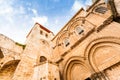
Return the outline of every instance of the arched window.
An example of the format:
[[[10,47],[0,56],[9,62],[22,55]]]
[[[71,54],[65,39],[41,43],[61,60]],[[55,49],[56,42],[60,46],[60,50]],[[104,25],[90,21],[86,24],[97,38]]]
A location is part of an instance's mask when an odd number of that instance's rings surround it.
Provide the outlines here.
[[[46,38],[48,38],[48,34],[45,34]]]
[[[40,62],[44,62],[47,61],[47,58],[43,56],[40,56]]]
[[[108,10],[106,7],[100,6],[96,8],[95,11],[95,12],[103,14]]]
[[[65,38],[64,41],[64,45],[67,47],[70,43],[70,42],[68,38]]]
[[[79,26],[75,28],[75,32],[80,35],[80,34],[84,32],[84,30],[80,27]]]
[[[40,34],[43,35],[43,31],[41,30],[40,29]]]
[[[4,56],[0,48],[0,58],[3,58]]]

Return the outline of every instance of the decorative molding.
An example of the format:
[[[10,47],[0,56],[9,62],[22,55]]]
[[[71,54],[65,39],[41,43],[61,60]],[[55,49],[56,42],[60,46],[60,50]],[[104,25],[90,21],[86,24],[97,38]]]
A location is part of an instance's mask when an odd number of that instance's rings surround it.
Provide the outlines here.
[[[120,38],[112,37],[101,37],[103,38],[99,38],[94,40],[90,42],[86,48],[84,54],[85,52],[84,56],[88,61],[91,66],[95,72],[99,72],[100,71],[97,66],[96,66],[92,60],[93,56],[92,55],[93,53],[91,51],[95,50],[93,48],[95,47],[93,46],[99,45],[103,43],[103,44],[108,43],[119,44],[120,46]],[[93,49],[94,50],[92,50],[92,49]]]
[[[79,43],[81,42],[90,35],[94,32],[94,28],[92,29],[79,39],[75,44],[71,46],[71,49],[74,49],[77,45],[81,44]]]
[[[107,26],[105,25],[109,25],[113,20],[113,16],[111,16],[102,23],[104,24],[99,25],[101,26],[96,27],[96,31],[99,32],[100,31],[105,27]]]
[[[86,69],[90,74],[90,69],[89,71],[88,67],[86,63],[84,63],[84,58],[83,58],[79,56],[72,56],[74,57],[70,57],[66,62],[64,66],[63,75],[64,80],[72,80],[71,79],[69,75],[71,71],[71,67],[73,67],[73,65],[78,64],[82,66],[84,69],[85,67],[85,71]],[[68,78],[69,78],[70,79],[68,79]]]
[[[113,17],[116,18],[118,14],[116,9],[115,6],[114,0],[108,0],[108,2],[110,6],[112,13]]]

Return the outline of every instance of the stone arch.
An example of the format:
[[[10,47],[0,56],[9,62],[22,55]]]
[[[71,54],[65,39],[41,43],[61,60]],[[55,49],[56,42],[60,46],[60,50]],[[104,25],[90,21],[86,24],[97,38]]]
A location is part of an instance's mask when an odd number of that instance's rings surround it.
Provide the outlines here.
[[[82,24],[85,19],[84,17],[78,17],[74,19],[73,19],[70,24],[69,23],[67,30],[70,32],[68,33],[73,33],[75,27],[78,26],[82,25]]]
[[[10,61],[3,65],[5,66],[1,67],[0,72],[0,80],[11,80],[13,76],[18,64],[20,61],[21,60],[14,60]]]
[[[91,12],[96,13],[95,10],[99,7],[103,7],[107,9],[109,8],[107,6],[104,1],[103,3],[101,3],[97,5],[92,8]]]
[[[88,67],[85,63],[83,58],[76,56],[69,58],[67,61],[65,66],[64,67],[63,76],[64,80],[83,80],[89,77],[90,77],[91,73],[90,69]]]
[[[0,66],[2,67],[6,64],[11,61],[18,60],[22,59],[21,58],[20,54],[19,53],[15,54],[17,53],[11,53],[11,54],[4,56],[4,58],[2,58],[1,62],[0,60]]]
[[[119,62],[120,60],[120,55],[119,57],[120,53],[119,54],[120,50],[120,40],[119,38],[111,37],[103,37],[105,38],[100,38],[96,39],[89,43],[89,44],[86,48],[84,57],[85,56],[87,60],[88,58],[89,63],[94,71],[97,72],[99,72],[103,70],[108,67],[112,66],[114,64]]]
[[[57,38],[56,43],[57,45],[61,45],[63,41],[62,41],[64,38],[69,36],[68,30],[63,30],[65,31],[61,32],[60,36]]]

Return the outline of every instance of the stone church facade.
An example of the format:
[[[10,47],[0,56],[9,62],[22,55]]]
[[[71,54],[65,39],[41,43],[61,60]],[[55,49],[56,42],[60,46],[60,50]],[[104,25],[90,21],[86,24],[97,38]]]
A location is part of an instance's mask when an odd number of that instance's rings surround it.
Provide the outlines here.
[[[49,30],[43,26],[38,23],[35,24],[29,33],[26,38],[26,44],[24,45],[17,43],[12,40],[1,34],[0,35],[0,80],[120,80],[120,0],[109,0],[106,2],[103,0],[93,0],[93,5],[89,7],[86,11],[84,9],[80,9],[63,28],[59,31],[57,35],[53,36],[55,35]]]

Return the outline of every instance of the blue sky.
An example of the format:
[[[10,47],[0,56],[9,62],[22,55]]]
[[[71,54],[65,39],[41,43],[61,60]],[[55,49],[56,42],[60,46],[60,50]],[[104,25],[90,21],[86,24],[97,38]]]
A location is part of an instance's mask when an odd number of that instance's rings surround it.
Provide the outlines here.
[[[37,21],[39,23],[46,27],[52,31],[56,34],[70,19],[81,7],[85,7],[85,5],[90,5],[92,4],[91,0],[0,0],[0,33],[5,35],[17,42],[24,43],[26,36],[29,32],[30,30]]]

